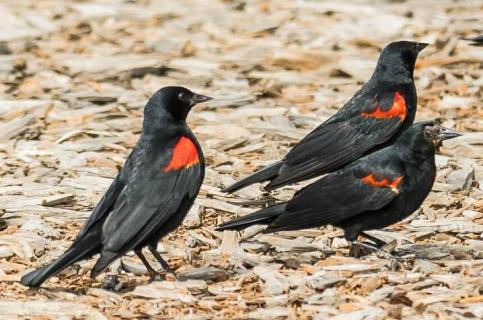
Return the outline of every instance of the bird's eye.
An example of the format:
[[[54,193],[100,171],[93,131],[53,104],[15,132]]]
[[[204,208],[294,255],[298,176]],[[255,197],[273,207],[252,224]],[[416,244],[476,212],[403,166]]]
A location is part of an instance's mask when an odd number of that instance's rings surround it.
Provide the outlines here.
[[[178,95],[178,99],[181,100],[185,100],[186,95],[183,93],[179,93]]]
[[[432,140],[433,138],[433,132],[432,128],[425,128],[424,133],[425,138],[428,140]]]

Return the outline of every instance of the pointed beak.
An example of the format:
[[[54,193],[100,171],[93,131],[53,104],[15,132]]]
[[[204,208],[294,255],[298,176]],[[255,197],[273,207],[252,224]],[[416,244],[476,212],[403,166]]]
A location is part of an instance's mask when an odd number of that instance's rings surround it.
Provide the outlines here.
[[[437,135],[438,139],[438,140],[442,141],[455,138],[463,135],[461,134],[448,128],[444,127],[441,126],[439,134]]]
[[[206,96],[198,94],[194,94],[190,99],[190,105],[193,106],[197,104],[205,102],[213,99],[213,98]]]
[[[416,50],[417,48],[418,53],[420,52],[430,44],[427,43],[417,43]]]

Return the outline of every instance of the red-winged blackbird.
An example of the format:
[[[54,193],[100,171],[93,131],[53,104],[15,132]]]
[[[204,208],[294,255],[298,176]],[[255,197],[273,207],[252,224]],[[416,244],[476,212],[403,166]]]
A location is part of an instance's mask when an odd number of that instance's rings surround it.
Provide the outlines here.
[[[417,104],[417,96],[413,78],[414,65],[418,54],[428,44],[405,41],[391,43],[384,48],[378,60],[376,68],[371,78],[336,114],[316,128],[289,151],[282,160],[260,170],[223,190],[230,193],[236,191],[254,183],[271,180],[265,189],[270,190],[289,184],[308,179],[339,169],[364,155],[384,146],[388,145],[413,123],[415,116]]]
[[[359,235],[377,241],[363,231],[383,228],[400,221],[412,214],[421,204],[429,193],[433,185],[436,173],[435,160],[435,147],[444,140],[454,138],[461,134],[440,126],[432,120],[415,124],[403,133],[394,144],[358,159],[349,166],[327,175],[297,192],[291,200],[268,207],[259,211],[221,225],[217,230],[240,230],[255,224],[267,225],[264,233],[316,227],[329,224],[342,228],[348,241],[355,241]]]
[[[63,255],[53,262],[22,277],[21,283],[27,286],[40,286],[44,281],[76,262],[100,253],[100,256],[90,275],[94,278],[113,261],[133,249],[153,277],[157,272],[150,266],[142,252],[142,248],[146,246],[164,268],[169,271],[169,266],[156,250],[158,241],[181,224],[198,193],[204,178],[204,158],[198,141],[187,125],[186,118],[192,107],[211,98],[194,93],[184,87],[166,87],[157,91],[150,99],[145,107],[143,129],[138,142],[129,156],[125,164],[97,206],[71,246]]]

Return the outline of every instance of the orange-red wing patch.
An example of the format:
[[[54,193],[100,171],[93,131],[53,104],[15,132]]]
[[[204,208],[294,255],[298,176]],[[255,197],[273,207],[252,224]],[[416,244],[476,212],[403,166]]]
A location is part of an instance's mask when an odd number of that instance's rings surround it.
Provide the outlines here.
[[[387,119],[399,117],[403,122],[405,118],[407,113],[406,103],[404,98],[399,92],[395,92],[394,96],[393,103],[390,108],[386,111],[381,110],[381,106],[377,106],[374,111],[370,112],[366,112],[362,113],[363,116],[372,118],[381,119]]]
[[[370,174],[362,178],[362,182],[368,185],[375,187],[388,187],[394,190],[400,191],[399,190],[399,186],[403,178],[403,176],[398,177],[393,180],[387,179],[389,178],[384,178],[380,180],[373,174]]]
[[[188,168],[194,165],[199,163],[199,157],[197,149],[194,143],[188,137],[182,136],[178,141],[175,146],[172,152],[172,156],[170,161],[161,171],[165,172],[182,169],[183,168]]]

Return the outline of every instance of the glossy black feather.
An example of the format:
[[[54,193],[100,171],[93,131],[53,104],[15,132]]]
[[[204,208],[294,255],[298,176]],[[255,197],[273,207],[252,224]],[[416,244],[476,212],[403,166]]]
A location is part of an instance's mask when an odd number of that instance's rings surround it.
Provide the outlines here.
[[[363,157],[346,167],[325,176],[297,192],[291,200],[267,208],[221,225],[218,230],[239,230],[255,224],[268,225],[264,232],[271,232],[315,227],[330,224],[343,228],[347,239],[351,241],[355,240],[363,231],[382,228],[402,220],[415,211],[428,195],[434,182],[436,172],[435,161],[435,147],[433,139],[428,137],[428,133],[439,129],[438,125],[431,121],[418,123],[403,133],[394,144]]]
[[[268,191],[285,185],[312,178],[341,168],[364,155],[388,145],[413,123],[417,106],[417,96],[413,78],[414,65],[418,53],[426,45],[413,42],[401,41],[390,44],[382,51],[375,70],[369,81],[333,116],[319,126],[303,139],[280,161],[276,163],[277,172],[270,171],[271,175],[255,173],[231,186],[226,188],[224,192],[233,192],[254,183],[268,180],[271,182],[265,187]],[[404,118],[396,117],[381,119],[364,116],[364,113],[371,113],[378,107],[383,111],[388,111],[393,104],[396,91],[403,97],[406,107],[406,114]],[[259,172],[265,172],[265,168]]]
[[[145,108],[143,131],[137,143],[120,172],[98,204],[71,246],[61,257],[50,264],[26,275],[22,279],[23,284],[29,286],[39,286],[51,276],[78,261],[100,253],[100,257],[91,275],[96,275],[117,258],[132,250],[140,249],[148,245],[155,247],[161,238],[180,225],[194,201],[198,193],[204,178],[204,161],[201,148],[194,135],[186,124],[186,117],[192,106],[198,102],[207,101],[208,97],[200,96],[182,87],[167,87],[158,91],[148,102]],[[171,162],[176,144],[182,136],[189,140],[196,150],[197,162],[185,167],[166,169]]]

